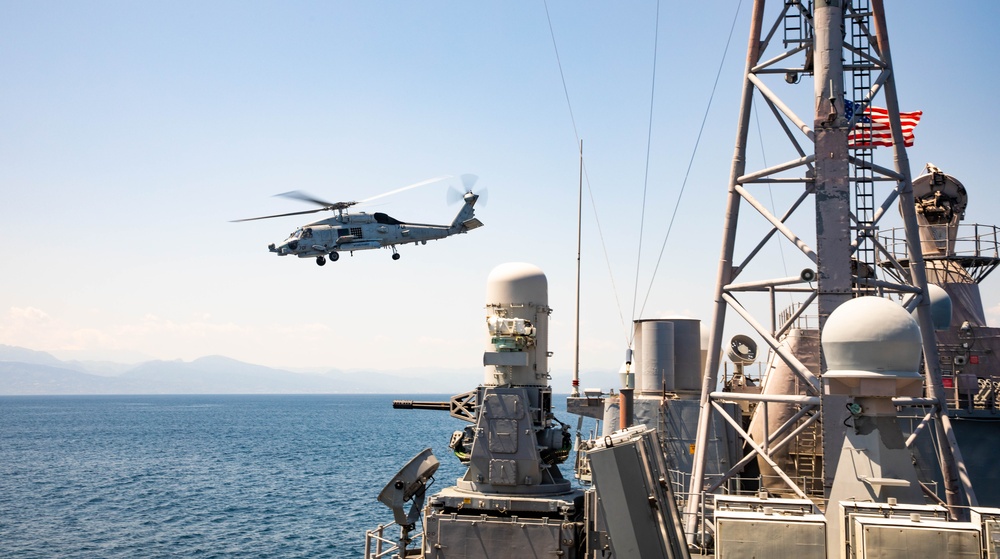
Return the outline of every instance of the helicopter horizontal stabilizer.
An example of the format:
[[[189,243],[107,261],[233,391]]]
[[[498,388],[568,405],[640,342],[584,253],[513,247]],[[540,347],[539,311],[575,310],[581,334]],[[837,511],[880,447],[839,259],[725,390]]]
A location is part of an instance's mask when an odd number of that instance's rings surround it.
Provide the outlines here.
[[[465,229],[470,230],[478,228],[484,225],[478,218],[470,218],[470,219],[463,221],[462,225]]]

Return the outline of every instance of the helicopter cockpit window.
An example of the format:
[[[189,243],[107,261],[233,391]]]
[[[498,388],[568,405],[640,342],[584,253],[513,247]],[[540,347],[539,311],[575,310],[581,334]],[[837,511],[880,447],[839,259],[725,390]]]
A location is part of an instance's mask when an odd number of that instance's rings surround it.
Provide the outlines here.
[[[302,237],[303,231],[302,229],[298,229],[289,236],[293,239],[299,239]]]
[[[305,228],[303,231],[303,238],[311,238],[312,236],[312,229],[310,228]]]

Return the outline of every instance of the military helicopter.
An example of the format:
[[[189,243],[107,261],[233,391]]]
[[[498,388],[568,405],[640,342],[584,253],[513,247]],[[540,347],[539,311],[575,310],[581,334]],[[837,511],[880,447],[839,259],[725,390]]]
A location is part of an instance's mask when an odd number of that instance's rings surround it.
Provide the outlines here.
[[[308,202],[321,207],[316,209],[244,219],[232,220],[239,222],[307,214],[323,211],[335,211],[335,216],[306,224],[297,229],[281,242],[268,245],[269,251],[281,256],[294,255],[300,258],[314,257],[318,266],[324,266],[327,260],[338,261],[340,253],[383,248],[391,248],[393,261],[401,258],[395,246],[410,243],[426,244],[428,240],[440,239],[481,227],[483,223],[474,216],[474,206],[481,195],[473,193],[472,188],[478,177],[466,173],[460,176],[466,192],[462,193],[452,187],[448,197],[465,202],[450,225],[441,225],[404,222],[380,212],[370,214],[363,212],[350,213],[345,210],[353,206],[422,186],[439,182],[454,177],[448,176],[430,179],[362,200],[332,203],[319,199],[301,191],[292,191],[276,195]]]

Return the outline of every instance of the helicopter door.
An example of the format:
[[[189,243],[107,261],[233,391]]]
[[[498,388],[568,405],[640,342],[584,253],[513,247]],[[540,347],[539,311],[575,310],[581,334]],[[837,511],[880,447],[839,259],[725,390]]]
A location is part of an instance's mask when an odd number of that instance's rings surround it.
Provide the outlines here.
[[[314,236],[313,243],[318,245],[329,246],[333,244],[333,240],[332,230],[327,229],[314,230]]]

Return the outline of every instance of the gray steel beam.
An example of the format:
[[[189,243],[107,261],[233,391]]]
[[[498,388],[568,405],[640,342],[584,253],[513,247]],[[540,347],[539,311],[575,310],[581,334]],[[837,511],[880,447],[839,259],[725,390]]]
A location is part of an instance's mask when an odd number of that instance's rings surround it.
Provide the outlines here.
[[[752,12],[739,121],[737,130],[735,151],[730,174],[726,213],[723,228],[724,233],[714,300],[715,307],[708,348],[721,348],[727,303],[724,298],[723,286],[732,282],[733,260],[741,197],[736,189],[736,179],[744,174],[746,163],[746,148],[752,111],[753,84],[750,80],[750,71],[758,62],[762,45],[761,38],[765,0],[755,0]],[[720,352],[709,349],[700,398],[700,412],[696,434],[695,455],[685,518],[685,530],[690,543],[694,543],[696,530],[701,513],[701,498],[704,487],[704,477],[707,443],[712,412],[710,395],[717,385],[720,360]]]
[[[911,255],[910,268],[913,283],[923,291],[923,297],[916,310],[923,342],[926,386],[929,397],[937,400],[940,407],[939,433],[947,444],[940,445],[939,460],[943,475],[947,503],[953,517],[960,517],[958,508],[963,504],[958,485],[961,481],[969,505],[977,505],[976,497],[965,470],[965,465],[947,414],[947,408],[929,303],[926,276],[919,238],[909,165],[899,118],[899,108],[894,78],[890,75],[885,85],[886,109],[891,117],[890,121],[894,147],[895,168],[904,176],[900,197],[900,208],[903,215],[908,248]],[[882,0],[872,0],[872,8],[879,49],[887,65],[891,68],[891,54]]]

